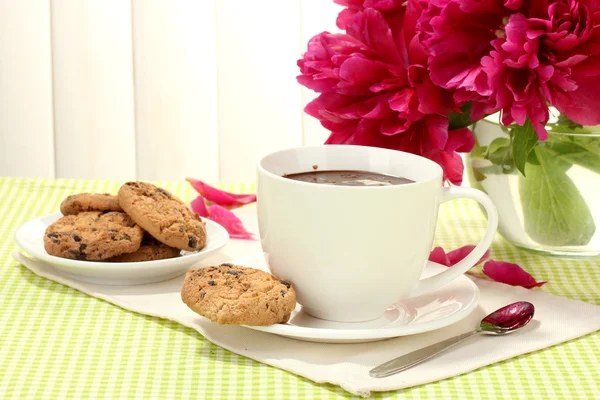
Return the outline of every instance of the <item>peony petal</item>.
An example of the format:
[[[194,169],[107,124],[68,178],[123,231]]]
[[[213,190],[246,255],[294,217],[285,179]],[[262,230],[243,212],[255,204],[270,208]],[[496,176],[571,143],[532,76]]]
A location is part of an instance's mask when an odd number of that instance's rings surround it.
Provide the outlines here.
[[[380,130],[382,134],[387,136],[396,135],[400,133],[406,132],[411,126],[411,122],[404,119],[397,117],[399,118],[389,118],[383,121],[380,127]]]
[[[514,286],[521,286],[529,289],[535,287],[543,286],[547,282],[537,282],[530,274],[525,271],[518,265],[513,263],[490,260],[491,261],[486,262],[483,268],[483,273],[494,281],[503,283]]]
[[[386,147],[384,141],[385,136],[377,134],[379,133],[381,124],[380,121],[368,119],[365,118],[360,120],[355,126],[353,138],[348,144],[361,145],[365,146],[380,147]]]
[[[513,10],[517,10],[523,6],[523,0],[507,0],[504,4],[504,6]]]
[[[473,245],[466,245],[450,252],[446,254],[442,247],[438,247],[434,248],[430,254],[429,260],[436,263],[450,267],[454,265],[466,257],[476,247]],[[489,257],[489,249],[484,255],[475,265],[478,265]]]
[[[449,259],[442,247],[435,247],[431,252],[428,260],[442,265],[448,266],[452,266]]]
[[[600,90],[598,90],[598,83],[600,76],[600,63],[593,64],[593,68],[580,64],[574,67],[570,77],[578,86],[577,90],[569,92],[565,92],[561,90],[557,90],[552,94],[553,104],[559,111],[567,116],[575,122],[584,125],[595,125],[600,124],[600,107],[597,106],[600,104]]]
[[[208,185],[202,181],[191,178],[185,179],[192,185],[197,192],[207,200],[215,204],[228,208],[233,208],[238,207],[255,202],[256,200],[256,195],[252,194],[235,194],[220,190]]]
[[[438,115],[430,114],[432,115],[427,115],[424,119],[425,125],[427,129],[429,138],[429,144],[438,149],[444,149],[446,145],[448,138],[448,130],[449,122],[448,118]]]
[[[393,113],[388,104],[388,99],[387,95],[380,95],[365,101],[364,104],[369,111],[361,115],[364,118],[371,119],[375,119],[382,120],[391,117]]]
[[[352,88],[356,91],[351,94],[369,94],[369,87],[387,78],[391,77],[388,66],[381,62],[361,57],[356,56],[348,59],[342,63],[339,69],[339,76],[340,82],[337,88]],[[363,90],[357,90],[357,88],[363,88]]]
[[[454,265],[463,259],[470,254],[475,247],[474,245],[468,245],[461,247],[452,251],[447,254],[447,258],[449,259],[450,265]],[[488,250],[475,265],[477,265],[489,258],[489,250]]]
[[[461,157],[458,153],[454,152],[438,152],[436,155],[435,153],[427,155],[427,157],[438,163],[444,171],[444,179],[457,186],[460,186],[462,183],[464,168],[463,162]]]
[[[416,89],[416,93],[419,103],[418,110],[424,114],[445,114],[445,110],[443,108],[443,98],[441,89],[430,80],[427,69],[419,65],[411,65],[408,70],[409,83]]]
[[[399,112],[402,118],[409,119],[408,117],[411,116],[410,120],[416,120],[422,118],[422,114],[418,111],[418,99],[416,95],[415,90],[411,88],[403,88],[395,93],[389,97],[389,105],[390,109],[394,110]]]
[[[207,208],[205,203],[205,199],[201,196],[197,196],[194,200],[191,201],[190,206],[191,210],[196,214],[202,217],[208,218],[207,217],[209,216],[209,212]]]
[[[539,287],[547,282],[538,282],[528,273],[516,264],[491,260],[485,263],[483,269],[483,273],[494,281],[507,284],[514,286],[521,286],[527,288]],[[472,245],[467,245],[450,252],[446,254],[442,247],[437,247],[432,250],[429,257],[429,261],[435,262],[449,267],[454,265],[466,257],[476,247]],[[476,265],[482,262],[490,256],[488,250]]]
[[[423,13],[423,7],[427,7],[427,5],[418,0],[408,0],[406,3],[406,10],[405,12],[403,32],[406,43],[409,44],[409,48],[410,48],[413,41],[420,42],[417,31],[417,26],[420,17]],[[420,63],[423,61],[420,59],[415,59],[409,50],[409,57],[412,63]]]
[[[447,54],[440,54],[430,58],[429,65],[431,72],[431,78],[433,82],[444,88],[452,88],[463,87],[470,91],[475,90],[475,88],[467,85],[461,85],[463,80],[468,76],[470,71],[478,67],[477,65],[473,65],[473,61],[463,54],[459,53],[451,53]]]
[[[254,240],[253,236],[244,227],[241,221],[233,212],[215,204],[208,208],[209,215],[208,218],[213,221],[223,226],[228,232],[231,238],[239,239]]]
[[[368,8],[374,8],[384,12],[398,12],[403,10],[404,6],[405,0],[364,0],[363,7]]]
[[[351,21],[354,16],[357,12],[356,10],[352,9],[344,9],[339,13],[337,18],[336,20],[336,24],[339,29],[345,30],[346,28],[346,23],[347,25],[348,21]],[[338,1],[334,0],[334,3]]]
[[[200,216],[211,220],[219,224],[225,228],[229,234],[231,238],[238,239],[243,239],[254,240],[253,236],[245,229],[240,219],[232,212],[220,206],[215,204],[207,208],[206,206],[205,199],[201,196],[199,196],[190,202],[190,207],[193,212]]]
[[[398,45],[394,39],[394,33],[388,22],[380,11],[368,7],[352,16],[351,20],[344,21],[346,32],[349,35],[357,39],[365,45],[375,51],[386,62],[403,67],[407,67],[407,61]]]
[[[461,129],[448,130],[448,140],[446,144],[445,150],[449,152],[453,151],[460,152],[470,152],[473,148],[475,144],[475,140],[473,134],[469,128],[461,128]]]
[[[331,134],[325,142],[325,144],[348,144],[352,139],[355,129],[356,128],[354,124],[348,124],[348,125],[336,128],[331,130]]]

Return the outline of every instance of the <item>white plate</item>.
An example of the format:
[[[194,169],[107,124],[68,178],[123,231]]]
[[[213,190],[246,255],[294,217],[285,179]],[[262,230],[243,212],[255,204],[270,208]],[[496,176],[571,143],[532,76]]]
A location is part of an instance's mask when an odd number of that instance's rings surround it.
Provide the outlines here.
[[[353,343],[368,342],[422,333],[442,328],[456,323],[465,318],[476,308],[480,296],[478,287],[468,277],[463,275],[439,289],[428,294],[400,301],[388,309],[383,316],[376,320],[357,323],[344,323],[322,320],[311,316],[303,312],[301,305],[297,306],[288,323],[265,326],[245,326],[248,328],[261,331],[306,341],[329,343]],[[427,277],[444,271],[447,267],[432,262],[428,262],[422,277]],[[260,265],[260,261],[253,260],[252,265],[248,265],[248,260],[240,261],[241,265],[267,270],[264,265]]]
[[[35,219],[24,224],[15,232],[15,240],[21,248],[35,258],[49,263],[63,274],[73,279],[94,284],[113,285],[133,285],[153,283],[171,279],[184,273],[196,263],[225,245],[229,239],[227,231],[220,225],[210,220],[202,219],[206,223],[207,235],[207,242],[204,248],[195,252],[182,251],[180,257],[162,260],[138,262],[118,263],[74,260],[57,257],[48,254],[44,248],[43,239],[47,226],[63,216],[60,212]]]

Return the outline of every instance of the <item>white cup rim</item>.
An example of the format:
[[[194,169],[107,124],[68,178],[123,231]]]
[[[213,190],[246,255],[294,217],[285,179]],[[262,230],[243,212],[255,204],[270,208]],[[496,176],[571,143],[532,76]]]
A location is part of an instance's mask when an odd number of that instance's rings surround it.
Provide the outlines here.
[[[273,179],[291,184],[308,185],[312,187],[318,186],[325,188],[336,188],[340,190],[398,190],[404,188],[413,187],[416,185],[422,184],[436,180],[441,180],[443,176],[443,171],[440,165],[433,161],[422,156],[411,153],[390,149],[367,146],[338,144],[326,144],[322,145],[302,146],[292,147],[272,152],[265,155],[257,162],[256,167],[259,172]],[[376,186],[360,186],[322,185],[316,185],[313,183],[288,179],[276,173],[270,171],[262,165],[270,157],[274,157],[280,154],[288,152],[296,151],[300,149],[308,151],[319,148],[363,148],[367,151],[375,151],[386,152],[398,156],[412,158],[415,162],[424,163],[437,171],[428,179],[421,179],[406,185]],[[297,171],[300,173],[309,171]]]

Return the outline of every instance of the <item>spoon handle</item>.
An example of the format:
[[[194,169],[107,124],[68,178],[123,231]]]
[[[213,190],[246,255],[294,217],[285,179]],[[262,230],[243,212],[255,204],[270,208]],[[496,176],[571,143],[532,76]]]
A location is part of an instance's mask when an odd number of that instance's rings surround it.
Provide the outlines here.
[[[370,376],[376,378],[383,378],[403,371],[434,357],[435,356],[455,346],[461,342],[479,333],[480,333],[479,329],[474,331],[459,335],[431,345],[391,360],[380,365],[369,371]]]

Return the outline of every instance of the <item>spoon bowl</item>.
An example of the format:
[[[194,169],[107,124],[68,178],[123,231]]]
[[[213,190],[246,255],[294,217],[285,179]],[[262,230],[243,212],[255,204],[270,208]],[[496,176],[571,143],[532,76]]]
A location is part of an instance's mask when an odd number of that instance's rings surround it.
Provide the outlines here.
[[[527,325],[533,317],[535,309],[532,303],[521,301],[503,307],[487,315],[481,322],[478,331],[486,334],[497,335],[502,335],[513,332]]]

